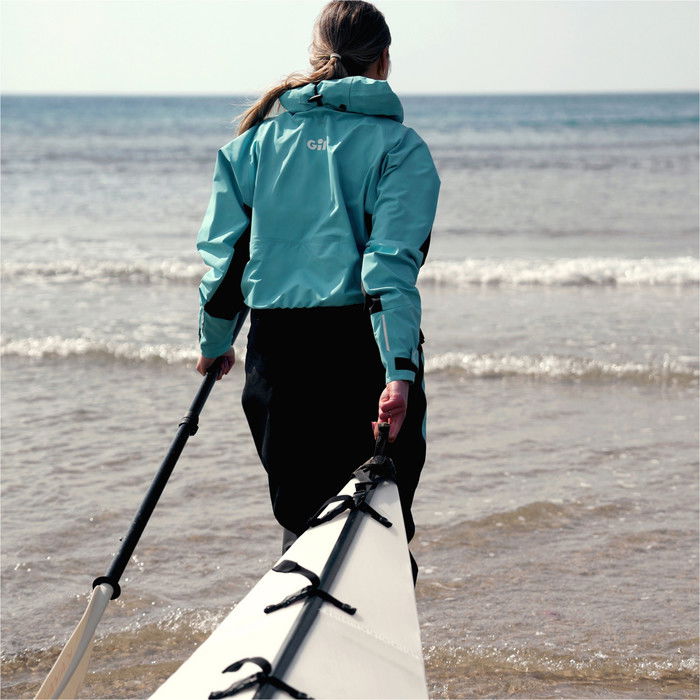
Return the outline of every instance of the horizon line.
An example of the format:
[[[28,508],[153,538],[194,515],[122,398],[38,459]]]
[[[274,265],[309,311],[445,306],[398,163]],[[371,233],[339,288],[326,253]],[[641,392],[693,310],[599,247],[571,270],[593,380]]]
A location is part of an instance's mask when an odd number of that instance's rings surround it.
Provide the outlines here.
[[[399,96],[412,97],[456,97],[541,96],[585,96],[608,95],[630,95],[675,94],[700,95],[700,89],[660,88],[654,89],[609,89],[566,91],[535,91],[519,92],[515,91],[485,92],[432,92],[398,91]],[[0,98],[5,97],[183,97],[200,97],[223,98],[227,97],[244,98],[254,98],[263,93],[257,92],[157,92],[138,91],[136,92],[104,91],[0,91]]]

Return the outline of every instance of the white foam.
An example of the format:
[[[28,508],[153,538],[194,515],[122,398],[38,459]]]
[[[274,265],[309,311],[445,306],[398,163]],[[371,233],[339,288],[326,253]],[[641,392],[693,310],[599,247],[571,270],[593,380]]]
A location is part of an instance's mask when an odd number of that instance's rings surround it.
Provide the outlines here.
[[[64,338],[57,335],[39,338],[3,339],[0,343],[0,356],[17,356],[34,359],[41,359],[49,357],[59,357],[88,356],[103,357],[135,362],[162,362],[170,364],[194,362],[200,357],[195,345],[188,346],[161,344],[148,344],[142,345],[126,342],[116,342],[84,338]]]
[[[518,258],[500,259],[476,258],[457,261],[429,261],[420,273],[420,284],[462,286],[514,286],[529,285],[552,286],[655,286],[663,285],[682,286],[698,285],[700,281],[700,260],[688,256],[671,258],[579,258],[533,259]],[[66,260],[43,263],[4,263],[1,268],[3,279],[10,280],[61,282],[78,282],[112,280],[144,284],[166,283],[185,284],[197,284],[207,269],[203,264],[174,261],[124,263],[117,261],[100,262]]]
[[[426,264],[420,275],[421,284],[461,286],[515,286],[526,285],[559,286],[650,286],[664,285],[683,286],[697,285],[700,281],[700,260],[692,257],[629,259],[625,258],[588,258],[536,259],[519,258],[503,259],[466,259],[462,261],[433,261]]]
[[[632,362],[612,362],[551,354],[545,355],[501,355],[449,352],[428,359],[426,363],[426,373],[454,371],[470,377],[481,378],[496,378],[512,376],[518,376],[542,379],[592,379],[610,379],[638,381],[652,383],[661,383],[671,381],[696,381],[700,376],[696,361],[695,365],[665,356],[658,361],[645,364]]]
[[[534,355],[505,355],[450,352],[427,358],[425,373],[456,372],[464,376],[479,378],[496,378],[514,376],[558,380],[575,379],[627,380],[652,383],[697,381],[700,376],[697,358],[686,357],[672,358],[667,355],[656,361],[647,363],[625,362],[608,362],[600,360],[552,354]],[[194,363],[200,357],[196,345],[142,344],[86,338],[66,338],[58,336],[48,336],[41,338],[0,338],[0,355],[21,357],[30,359],[65,358],[87,356],[139,363],[155,362],[169,365]],[[241,366],[245,356],[245,347],[236,347],[237,366]]]
[[[202,264],[173,261],[125,263],[117,261],[100,262],[67,260],[43,263],[4,263],[1,268],[3,278],[8,280],[72,282],[95,281],[112,279],[144,284],[151,284],[160,282],[179,283],[198,283],[207,268]]]

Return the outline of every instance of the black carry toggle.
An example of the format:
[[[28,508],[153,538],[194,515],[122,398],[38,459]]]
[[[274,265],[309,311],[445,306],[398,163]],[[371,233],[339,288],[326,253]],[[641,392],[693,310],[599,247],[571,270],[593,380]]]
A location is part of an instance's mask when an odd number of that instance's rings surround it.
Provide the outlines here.
[[[374,457],[384,456],[389,443],[390,423],[386,422],[381,422],[378,427],[378,436],[375,443],[375,448]]]
[[[270,605],[264,608],[264,612],[267,614],[289,606],[297,602],[313,596],[319,597],[324,601],[332,604],[348,614],[353,616],[356,612],[356,608],[340,601],[325,591],[319,588],[320,584],[320,580],[317,574],[303,567],[296,562],[289,560],[283,560],[271,569],[280,573],[297,573],[307,577],[312,584],[288,596],[279,603]]]
[[[392,523],[373,508],[365,501],[366,495],[366,490],[355,491],[354,496],[346,495],[341,495],[330,498],[324,504],[308,523],[308,527],[314,527],[329,521],[333,519],[346,510],[358,510],[367,514],[387,528],[392,526]],[[336,502],[340,504],[324,515],[320,515],[329,504]]]
[[[374,456],[353,472],[353,476],[361,483],[356,486],[356,489],[363,485],[368,486],[373,486],[382,481],[387,480],[396,482],[396,469],[391,458],[384,456]]]
[[[277,677],[271,675],[272,669],[270,662],[261,657],[250,657],[239,660],[224,669],[223,673],[231,672],[235,672],[241,669],[244,664],[249,662],[258,665],[262,670],[232,685],[225,690],[212,692],[209,696],[209,700],[216,700],[233,696],[250,688],[256,685],[260,686],[268,684],[286,693],[293,698],[302,699],[310,699],[312,697],[293,688]]]
[[[379,436],[376,441],[374,455],[366,462],[353,472],[353,476],[361,483],[356,486],[357,491],[363,484],[365,489],[369,486],[373,486],[384,480],[390,480],[396,482],[396,469],[391,459],[385,455],[389,443],[388,442],[390,427],[390,423],[380,423],[378,429]]]

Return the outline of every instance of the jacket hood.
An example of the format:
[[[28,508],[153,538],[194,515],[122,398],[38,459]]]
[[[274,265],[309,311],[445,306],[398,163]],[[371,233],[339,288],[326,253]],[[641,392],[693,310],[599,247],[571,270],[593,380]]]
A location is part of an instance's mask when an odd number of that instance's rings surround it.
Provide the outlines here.
[[[376,116],[384,116],[402,123],[404,114],[401,102],[386,81],[372,79],[360,76],[354,76],[335,80],[321,81],[316,85],[310,84],[287,91],[280,98],[280,103],[290,114],[315,109],[319,105],[338,110]],[[321,96],[321,100],[308,101],[317,94]]]

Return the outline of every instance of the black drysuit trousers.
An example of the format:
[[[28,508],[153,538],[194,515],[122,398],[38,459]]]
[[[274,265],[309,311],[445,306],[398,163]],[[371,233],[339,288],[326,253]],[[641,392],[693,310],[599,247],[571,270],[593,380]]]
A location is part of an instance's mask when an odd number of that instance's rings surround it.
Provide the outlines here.
[[[369,314],[362,305],[342,307],[322,307],[299,309],[252,310],[245,366],[246,378],[242,402],[258,453],[268,476],[270,494],[274,516],[284,528],[299,536],[306,529],[308,521],[329,497],[335,496],[348,481],[353,471],[372,455],[374,444],[371,422],[377,420],[379,397],[385,386],[385,373],[372,330]],[[407,415],[397,440],[389,446],[388,454],[396,465],[398,486],[408,541],[415,531],[411,507],[425,458],[424,424],[426,401],[423,385],[422,351],[419,372],[409,391]]]

